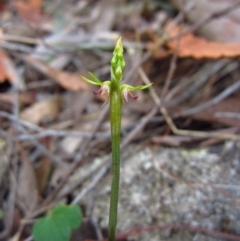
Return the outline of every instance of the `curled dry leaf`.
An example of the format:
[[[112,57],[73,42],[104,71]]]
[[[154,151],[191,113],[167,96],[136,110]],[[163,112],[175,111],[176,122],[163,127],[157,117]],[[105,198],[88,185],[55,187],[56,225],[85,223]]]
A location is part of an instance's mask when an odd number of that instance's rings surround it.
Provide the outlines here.
[[[38,102],[23,110],[20,115],[21,119],[25,120],[32,123],[37,124],[47,118],[48,119],[55,119],[59,111],[59,105],[60,99],[57,97],[55,97],[51,99]]]
[[[188,33],[188,34],[182,36],[179,44],[178,51],[178,56],[181,57],[191,57],[197,59],[207,58],[214,59],[218,59],[224,57],[228,58],[239,57],[240,55],[240,43],[230,43],[212,42],[205,39],[197,36],[192,33]],[[169,38],[175,37],[179,34],[185,31],[186,29],[180,26],[176,26],[169,31],[168,30],[169,23],[165,28]],[[167,46],[171,49],[173,50],[176,48],[178,40],[177,39],[172,41],[167,42]]]
[[[22,58],[26,61],[32,66],[38,70],[42,73],[48,76],[54,80],[58,83],[63,87],[69,90],[74,91],[85,90],[89,88],[86,82],[82,80],[80,74],[76,73],[70,73],[66,71],[63,71],[55,69],[40,61],[32,57],[28,56],[22,56]]]

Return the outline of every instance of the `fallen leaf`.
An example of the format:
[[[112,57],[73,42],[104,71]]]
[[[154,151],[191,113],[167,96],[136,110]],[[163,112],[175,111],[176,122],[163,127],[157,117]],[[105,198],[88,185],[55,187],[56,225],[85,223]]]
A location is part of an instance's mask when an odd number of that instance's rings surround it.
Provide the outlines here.
[[[58,83],[63,87],[69,90],[74,91],[85,90],[89,88],[88,84],[82,79],[79,73],[72,73],[55,69],[49,66],[43,62],[29,56],[22,56],[22,58],[26,61],[32,66],[38,70],[42,73],[48,76],[54,80]]]
[[[20,114],[20,118],[34,124],[38,124],[39,123],[45,119],[55,119],[59,111],[59,100],[61,100],[57,97],[54,97],[54,98],[42,101],[40,101],[23,110]]]
[[[31,8],[40,9],[43,3],[42,2],[44,1],[40,0],[25,0],[27,1],[19,0],[14,0],[13,3],[15,5],[21,4],[27,7]]]
[[[82,142],[84,138],[78,137],[73,137],[69,136],[71,137],[66,137],[62,140],[60,144],[61,148],[64,152],[65,153],[69,155],[73,154],[79,147]]]
[[[18,179],[18,189],[17,189],[21,202],[18,202],[22,205],[20,206],[26,211],[24,212],[29,212],[33,211],[36,207],[38,203],[38,195],[36,179],[34,170],[32,164],[30,163],[24,150],[20,145],[18,145],[21,157],[22,164],[20,168]]]
[[[75,137],[70,136],[63,138],[60,143],[61,152],[62,150],[65,154],[70,155],[74,154],[79,147],[82,142],[85,139],[82,137]],[[80,127],[75,129],[77,131],[90,131],[92,129],[92,125],[88,123],[81,125]]]
[[[27,3],[29,5],[36,8],[41,8],[42,4],[42,0],[28,0]]]
[[[191,57],[197,59],[208,58],[212,59],[216,59],[223,58],[223,57],[230,58],[239,57],[240,55],[240,43],[229,43],[213,42],[197,36],[192,33],[188,33],[188,34],[182,36],[178,47],[178,56],[181,57]],[[182,32],[186,30],[185,28],[180,26],[176,26],[169,31],[168,28],[169,24],[167,24],[165,28],[169,38],[175,37]],[[174,40],[173,41],[169,41],[165,44],[174,51],[177,45],[178,40]]]
[[[2,83],[6,81],[6,80],[10,81],[13,85],[17,86],[21,89],[25,88],[24,87],[22,83],[24,83],[23,82],[20,77],[20,76],[17,72],[15,67],[13,63],[6,53],[2,50],[0,50],[0,83]]]
[[[43,157],[38,163],[37,167],[35,169],[36,178],[38,189],[40,194],[43,194],[45,190],[45,188],[48,178],[51,167],[51,162],[49,158],[47,157]]]
[[[0,2],[0,12],[4,12],[5,11],[7,7],[7,3],[5,2]]]
[[[19,226],[23,217],[23,215],[20,211],[19,208],[15,207],[13,217],[12,226],[11,233],[14,234],[18,231]]]
[[[34,27],[45,29],[48,29],[49,22],[50,18],[47,14],[43,12],[41,8],[42,4],[42,0],[34,0],[22,1],[18,0],[13,2],[13,6],[15,7],[17,12],[23,21],[27,22],[30,25]]]
[[[27,105],[32,104],[34,100],[33,101],[33,97],[26,93],[19,93],[18,99],[20,104]],[[14,104],[15,100],[15,94],[11,93],[0,93],[0,101],[2,101],[10,104]]]
[[[49,186],[51,190],[55,190],[56,187],[57,189],[58,184],[62,181],[63,177],[69,172],[70,168],[70,166],[64,163],[62,164],[64,165],[60,165],[56,166],[55,167],[52,173],[51,178],[48,185]]]

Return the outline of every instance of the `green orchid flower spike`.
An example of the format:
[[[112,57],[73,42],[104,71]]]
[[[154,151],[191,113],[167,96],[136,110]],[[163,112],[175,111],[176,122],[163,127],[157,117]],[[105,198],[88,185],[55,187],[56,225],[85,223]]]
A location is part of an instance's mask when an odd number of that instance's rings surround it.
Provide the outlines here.
[[[133,92],[149,88],[152,84],[138,86],[134,87],[126,84],[120,84],[123,77],[123,71],[125,67],[125,63],[124,59],[121,38],[117,41],[115,48],[113,52],[113,56],[111,62],[111,80],[103,81],[99,80],[95,75],[90,72],[87,72],[92,79],[88,79],[82,76],[83,79],[90,84],[100,86],[100,90],[93,92],[96,97],[103,96],[106,98],[105,102],[110,98],[110,117],[111,129],[112,151],[112,168],[113,176],[112,181],[110,202],[109,225],[109,230],[108,241],[115,241],[115,235],[117,223],[118,198],[119,190],[120,166],[120,144],[121,122],[121,110],[122,104],[130,98],[135,100],[138,98],[131,93]]]

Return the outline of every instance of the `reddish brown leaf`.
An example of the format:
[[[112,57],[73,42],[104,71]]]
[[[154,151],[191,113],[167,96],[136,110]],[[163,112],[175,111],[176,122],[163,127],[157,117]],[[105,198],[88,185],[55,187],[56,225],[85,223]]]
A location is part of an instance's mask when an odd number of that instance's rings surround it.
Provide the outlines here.
[[[85,81],[83,81],[79,73],[72,73],[55,69],[40,61],[36,59],[29,56],[23,56],[24,60],[44,74],[48,76],[57,82],[63,87],[69,90],[74,91],[85,90],[89,88]]]
[[[180,43],[178,49],[178,55],[181,57],[191,57],[197,59],[205,58],[216,59],[220,58],[225,57],[231,58],[240,56],[240,43],[232,44],[234,43],[228,43],[212,42],[205,39],[197,36],[192,33],[190,33],[181,37]],[[169,25],[166,26],[166,31],[168,34],[170,38],[176,36],[185,30],[183,27],[177,26],[170,30],[169,32],[167,29]],[[177,40],[173,40],[175,41],[169,41],[167,44],[169,48],[173,50],[176,48],[177,44]]]
[[[49,16],[45,13],[43,12],[41,8],[42,4],[42,0],[32,0],[24,1],[18,0],[13,2],[13,5],[16,9],[18,13],[22,20],[26,22],[34,27],[42,27],[47,23],[49,22]]]
[[[40,8],[42,5],[42,0],[28,0],[27,3],[29,5],[36,8]]]

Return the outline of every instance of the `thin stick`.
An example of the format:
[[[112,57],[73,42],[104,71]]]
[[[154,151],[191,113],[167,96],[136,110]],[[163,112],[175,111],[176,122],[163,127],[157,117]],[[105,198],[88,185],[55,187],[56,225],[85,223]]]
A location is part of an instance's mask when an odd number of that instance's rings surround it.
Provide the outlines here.
[[[235,140],[240,140],[240,135],[235,135],[227,133],[213,132],[206,132],[198,131],[182,130],[177,128],[169,115],[165,107],[163,106],[161,101],[154,89],[155,88],[151,88],[150,91],[150,93],[156,105],[159,106],[159,109],[163,116],[165,120],[174,134],[176,134],[186,136],[191,136],[208,138],[210,137],[224,140],[228,139]],[[150,82],[144,71],[143,71],[141,75],[140,75],[145,83],[150,83]],[[234,84],[236,89],[236,85],[238,88],[240,84],[239,80],[238,82]],[[226,93],[229,94],[229,91],[231,90],[226,90]],[[222,96],[225,96],[225,92],[224,94],[220,96],[222,99]]]

